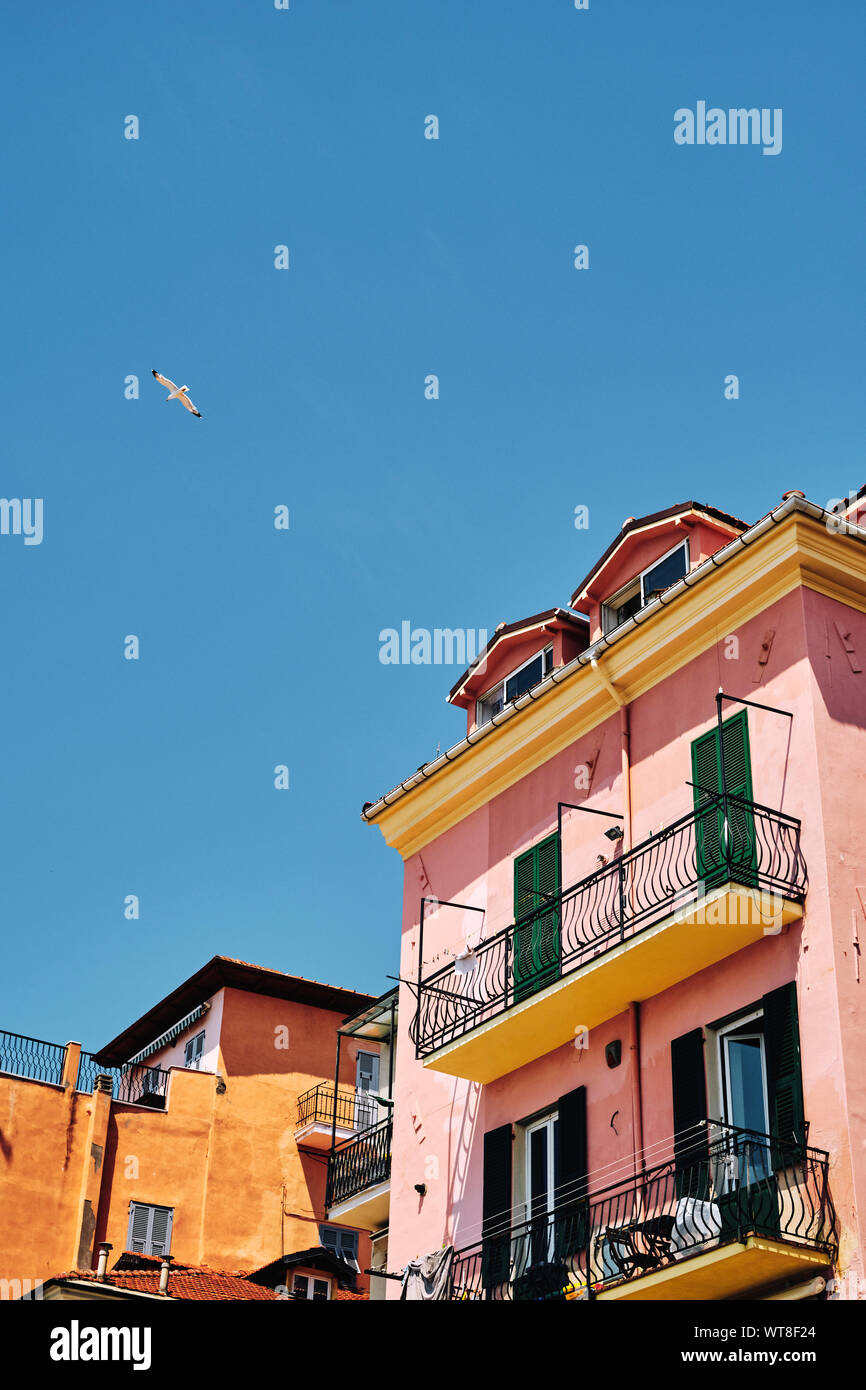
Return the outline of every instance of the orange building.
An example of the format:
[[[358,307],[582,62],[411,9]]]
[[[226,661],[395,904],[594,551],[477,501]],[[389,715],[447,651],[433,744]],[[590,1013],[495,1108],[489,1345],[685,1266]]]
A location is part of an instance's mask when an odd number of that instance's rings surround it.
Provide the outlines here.
[[[20,1296],[36,1283],[70,1270],[93,1270],[100,1246],[109,1243],[113,1263],[127,1250],[188,1266],[247,1272],[274,1266],[276,1280],[297,1297],[334,1298],[341,1286],[367,1291],[370,1245],[368,1231],[324,1220],[327,1155],[317,1147],[317,1117],[333,1115],[335,1035],[343,1020],[374,1003],[373,997],[217,956],[95,1054],[0,1032],[0,1298]],[[357,1045],[343,1048],[337,1080],[341,1094],[353,1092],[371,1043],[364,1041],[360,1064]]]

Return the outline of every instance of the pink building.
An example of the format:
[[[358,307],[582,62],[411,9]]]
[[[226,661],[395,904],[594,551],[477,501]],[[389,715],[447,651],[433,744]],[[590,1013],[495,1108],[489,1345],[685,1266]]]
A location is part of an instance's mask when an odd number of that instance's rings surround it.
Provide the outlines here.
[[[501,627],[448,697],[468,714],[466,738],[364,810],[405,863],[388,1248],[388,1269],[453,1246],[448,1289],[454,1298],[723,1299],[857,1297],[863,1286],[862,1227],[866,1205],[866,1094],[861,1063],[866,1037],[860,941],[866,934],[866,733],[866,530],[822,508],[793,492],[754,526],[695,501],[627,522],[564,607]]]

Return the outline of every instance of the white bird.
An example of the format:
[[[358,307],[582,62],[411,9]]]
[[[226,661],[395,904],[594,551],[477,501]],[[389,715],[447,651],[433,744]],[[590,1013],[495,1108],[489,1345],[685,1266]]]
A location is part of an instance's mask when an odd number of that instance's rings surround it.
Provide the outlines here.
[[[186,409],[199,418],[203,418],[187,394],[189,389],[187,385],[179,387],[169,379],[163,376],[152,368],[152,373],[156,380],[168,389],[170,393],[166,400],[178,399],[184,405]]]

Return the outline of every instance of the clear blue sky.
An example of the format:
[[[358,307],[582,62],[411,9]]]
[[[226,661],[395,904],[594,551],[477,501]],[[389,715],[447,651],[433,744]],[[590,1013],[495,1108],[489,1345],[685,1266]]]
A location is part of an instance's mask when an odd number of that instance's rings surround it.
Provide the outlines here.
[[[821,502],[866,482],[863,444],[864,8],[853,0],[736,0],[722,7],[686,0],[517,3],[504,0],[293,0],[287,13],[265,0],[46,6],[17,3],[2,15],[4,411],[2,495],[44,498],[43,544],[0,535],[3,649],[1,1028],[96,1048],[217,952],[378,993],[398,964],[401,860],[359,817],[360,807],[462,735],[465,716],[443,703],[458,669],[380,665],[379,630],[393,626],[489,628],[564,601],[624,519],[694,496],[753,520],[795,486]],[[783,150],[675,145],[674,110],[697,104],[783,108]],[[203,420],[165,402],[151,367],[189,386]],[[291,790],[273,790],[273,767],[290,766]],[[273,507],[290,507],[291,531],[273,530]],[[122,659],[127,633],[141,637],[141,660]],[[274,245],[290,246],[291,270],[274,270]],[[590,270],[572,268],[575,244],[590,246]],[[141,919],[125,921],[123,899],[140,895]],[[424,400],[426,374],[440,375],[440,400]],[[740,400],[723,399],[726,374],[740,376]],[[590,530],[574,530],[575,505],[590,506]],[[140,376],[140,400],[124,400],[124,377]],[[424,140],[426,115],[440,117],[440,141]],[[128,114],[140,118],[140,140],[122,138]]]

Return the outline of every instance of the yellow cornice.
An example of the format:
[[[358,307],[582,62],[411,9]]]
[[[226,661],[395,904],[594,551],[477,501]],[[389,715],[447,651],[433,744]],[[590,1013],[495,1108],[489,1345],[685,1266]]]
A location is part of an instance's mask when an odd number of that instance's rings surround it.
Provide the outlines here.
[[[610,680],[630,703],[799,586],[809,588],[866,612],[866,547],[856,540],[829,533],[824,525],[801,512],[794,512],[757,539],[598,657],[605,676],[587,664],[435,774],[379,812],[375,819],[387,843],[406,859],[608,718],[615,708],[607,685]]]

